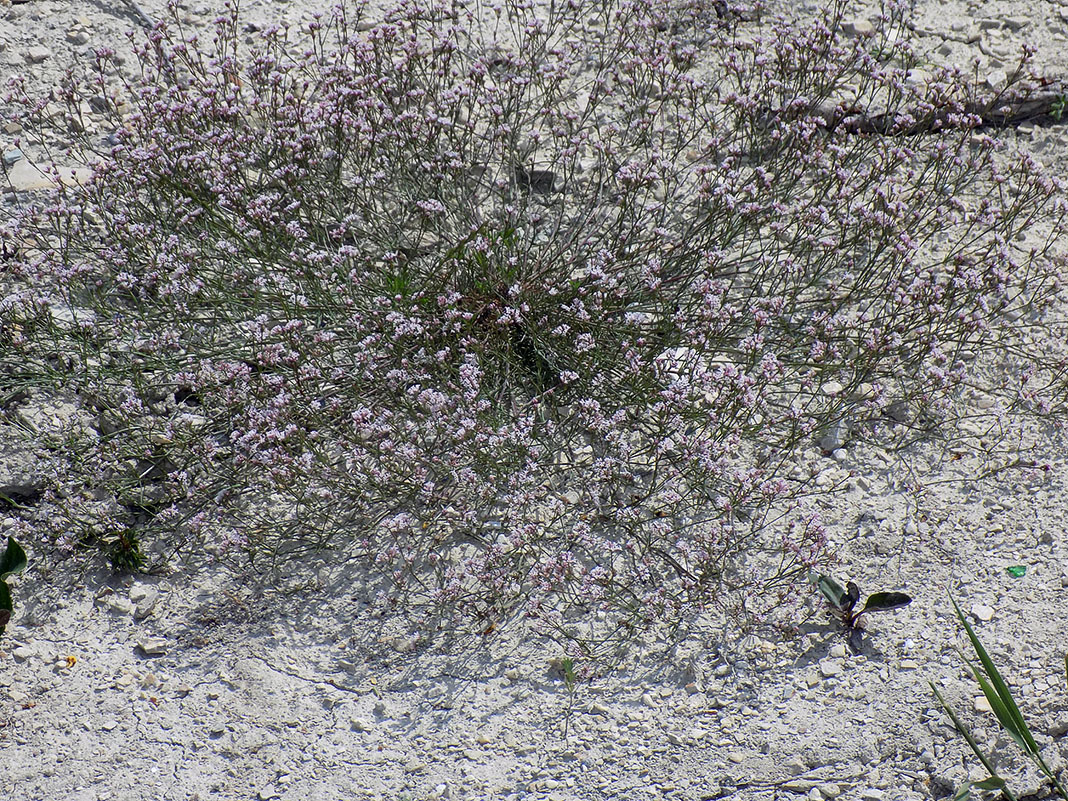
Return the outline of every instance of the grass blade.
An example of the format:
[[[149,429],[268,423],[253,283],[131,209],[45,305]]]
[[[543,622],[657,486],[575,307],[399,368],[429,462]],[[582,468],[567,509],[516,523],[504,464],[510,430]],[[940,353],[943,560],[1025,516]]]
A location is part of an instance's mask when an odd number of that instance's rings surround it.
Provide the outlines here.
[[[970,671],[979,684],[990,706],[992,711],[1002,727],[1025,753],[1030,753],[1030,748],[1018,725],[995,688],[974,663],[964,657]]]
[[[1037,766],[1050,780],[1061,797],[1068,801],[1068,791],[1049,767],[1042,757],[1041,752],[1006,684],[954,599],[950,596],[958,617],[963,625],[982,664],[985,675],[969,660],[965,659],[966,663],[978,682],[994,713],[1004,729]],[[1066,670],[1068,670],[1068,656],[1066,656]]]
[[[951,597],[951,601],[981,662],[989,682],[984,681],[975,667],[969,663],[999,721],[1007,731],[1026,753],[1032,756],[1039,756],[1040,750],[1029,730],[1005,682],[955,600]]]
[[[1001,788],[1006,801],[1017,801],[1014,796],[997,774],[995,767],[982,751],[969,730],[957,716],[952,708],[944,698],[934,683],[929,681],[930,686],[940,704],[949,716],[958,732],[962,735],[974,753],[988,772],[991,778],[1002,782]],[[972,785],[968,784],[961,788],[967,793],[962,798],[969,798],[967,789]]]

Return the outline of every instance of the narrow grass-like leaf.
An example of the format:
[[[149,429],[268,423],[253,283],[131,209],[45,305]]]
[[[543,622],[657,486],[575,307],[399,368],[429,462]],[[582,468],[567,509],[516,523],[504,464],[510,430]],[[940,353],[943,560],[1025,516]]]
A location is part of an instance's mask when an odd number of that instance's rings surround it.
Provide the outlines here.
[[[985,675],[970,661],[965,659],[969,668],[979,683],[995,715],[1005,730],[1034,763],[1050,780],[1062,798],[1068,800],[1068,791],[1043,759],[1040,749],[1028,727],[1006,684],[954,599],[950,597],[956,611],[982,664]]]
[[[1005,682],[955,600],[951,597],[952,603],[981,662],[989,682],[984,679],[972,664],[968,663],[980,684],[986,697],[1001,724],[1027,754],[1038,757],[1040,750],[1031,734]]]
[[[991,779],[998,779],[1001,783],[1001,789],[1007,801],[1016,801],[1015,797],[1008,789],[998,775],[992,763],[981,750],[970,731],[958,717],[933,682],[928,681],[930,686],[940,704],[952,721],[956,729],[964,738],[973,752],[989,773]],[[971,784],[965,784],[962,789],[968,788]],[[963,798],[968,798],[967,793]]]

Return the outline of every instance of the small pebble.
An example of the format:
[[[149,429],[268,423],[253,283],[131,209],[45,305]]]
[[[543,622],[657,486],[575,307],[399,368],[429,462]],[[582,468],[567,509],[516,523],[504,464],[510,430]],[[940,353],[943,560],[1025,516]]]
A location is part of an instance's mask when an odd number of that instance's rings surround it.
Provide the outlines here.
[[[3,164],[7,167],[13,166],[18,161],[23,158],[23,152],[15,147],[14,149],[5,150],[2,155]]]
[[[51,56],[51,52],[47,47],[41,46],[34,46],[25,51],[24,56],[27,61],[34,64],[38,64],[43,62]]]
[[[21,646],[13,650],[12,654],[17,661],[24,661],[35,655],[34,650],[26,646]]]
[[[168,645],[167,640],[162,638],[148,638],[138,641],[137,646],[145,655],[161,655],[166,653]]]
[[[843,32],[850,36],[862,37],[866,36],[870,36],[874,34],[874,26],[872,22],[866,19],[858,19],[843,24],[842,28]]]
[[[975,618],[983,622],[988,622],[993,618],[995,611],[992,607],[982,604],[976,604],[971,607],[970,611]]]
[[[830,677],[838,675],[842,673],[844,669],[842,662],[833,659],[829,660],[822,660],[820,663],[820,671],[824,677]]]
[[[121,615],[131,614],[135,611],[135,606],[128,598],[113,596],[106,599],[105,604],[111,611]]]
[[[978,712],[991,712],[992,710],[991,705],[985,695],[983,695],[974,697],[973,701],[974,709]]]

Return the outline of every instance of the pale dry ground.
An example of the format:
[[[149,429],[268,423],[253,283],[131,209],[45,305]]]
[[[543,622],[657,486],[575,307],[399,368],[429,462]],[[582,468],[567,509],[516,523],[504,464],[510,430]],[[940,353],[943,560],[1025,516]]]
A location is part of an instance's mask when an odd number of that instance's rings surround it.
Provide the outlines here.
[[[904,589],[916,598],[909,608],[873,620],[863,655],[849,656],[833,628],[816,620],[800,640],[719,643],[694,638],[673,649],[653,640],[637,646],[624,670],[580,686],[571,704],[552,649],[507,631],[479,642],[437,640],[432,648],[412,648],[411,630],[398,621],[370,619],[361,606],[358,570],[325,560],[304,572],[292,591],[266,590],[209,566],[161,578],[119,581],[100,569],[79,576],[69,564],[49,569],[41,558],[14,585],[18,615],[0,644],[0,799],[161,799],[534,798],[567,799],[829,798],[899,801],[946,796],[975,763],[937,708],[926,682],[933,679],[974,725],[981,743],[997,739],[993,720],[973,708],[978,690],[966,677],[953,646],[962,644],[945,591],[989,621],[976,623],[981,636],[1012,683],[1035,732],[1053,735],[1048,753],[1057,765],[1068,755],[1068,693],[1062,667],[1068,644],[1068,504],[1064,447],[1045,452],[1054,469],[1041,480],[1014,471],[987,482],[936,483],[976,468],[970,457],[939,466],[937,449],[913,454],[915,464],[934,463],[925,493],[902,489],[902,465],[875,450],[847,447],[840,461],[812,454],[830,477],[856,472],[848,493],[826,499],[824,510],[842,559],[837,573],[869,589]],[[1021,42],[1033,43],[1048,75],[1068,75],[1068,8],[1042,2],[923,2],[915,15],[933,59],[967,64],[978,56],[983,78],[996,82]],[[27,69],[42,87],[96,44],[115,44],[137,15],[119,0],[37,1],[0,8],[0,77]],[[1020,141],[1060,175],[1068,168],[1067,139],[1059,128],[1021,132]],[[245,4],[249,19],[299,18],[308,7],[294,3]],[[1039,786],[1034,772],[1008,760],[1013,749],[997,742],[1006,776],[1020,776],[1019,791]],[[65,409],[37,399],[22,410],[45,426]],[[187,5],[193,24],[206,24],[218,0]],[[0,465],[15,470],[27,459],[8,443]],[[1005,566],[1028,565],[1025,577],[1012,578]],[[149,16],[162,13],[158,0],[140,6]],[[16,134],[0,131],[0,149],[7,150]],[[563,721],[572,707],[567,741]]]

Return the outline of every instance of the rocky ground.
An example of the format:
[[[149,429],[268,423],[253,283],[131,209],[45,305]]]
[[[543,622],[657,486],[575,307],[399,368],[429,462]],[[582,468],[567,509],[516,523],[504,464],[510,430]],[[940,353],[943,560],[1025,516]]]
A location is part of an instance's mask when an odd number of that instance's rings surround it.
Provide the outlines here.
[[[360,575],[325,558],[279,588],[205,564],[160,577],[117,578],[108,570],[34,554],[30,569],[12,582],[17,613],[0,644],[0,798],[27,800],[454,798],[547,799],[826,799],[896,801],[950,797],[963,780],[984,776],[933,697],[928,682],[934,681],[972,726],[1020,795],[1048,792],[1001,733],[955,648],[965,646],[947,594],[956,596],[1011,685],[1052,767],[1063,769],[1068,755],[1068,685],[1064,672],[1068,638],[1068,459],[1063,445],[1040,445],[1048,471],[1009,470],[983,481],[974,480],[979,461],[966,442],[957,456],[931,446],[908,455],[926,487],[917,490],[909,472],[890,454],[842,441],[831,457],[815,448],[809,456],[831,483],[849,477],[848,489],[822,503],[841,562],[836,574],[869,589],[902,589],[915,597],[910,607],[873,618],[860,655],[851,653],[837,628],[818,616],[793,640],[691,638],[678,643],[650,636],[636,645],[622,669],[581,683],[570,693],[554,649],[506,631],[477,640],[418,642],[404,622],[371,618],[359,601]],[[1068,7],[1048,2],[918,2],[914,12],[917,41],[933,61],[972,65],[992,87],[1005,80],[1021,44],[1032,44],[1043,74],[1068,77]],[[6,2],[0,4],[0,77],[22,73],[43,88],[98,46],[120,44],[123,32],[164,13],[157,0],[137,5],[116,0]],[[12,424],[0,424],[0,492],[29,491],[50,477]],[[15,124],[0,118],[0,147],[8,173],[0,213],[41,182]],[[1024,126],[1012,134],[1057,174],[1068,169],[1068,142],[1061,128]],[[17,411],[47,430],[73,411],[62,398],[27,399]],[[273,2],[245,5],[248,21],[297,20],[310,9],[304,3]],[[181,6],[190,25],[207,26],[217,6],[206,1]],[[874,14],[859,8],[851,24],[863,28]],[[15,527],[12,517],[0,520],[0,534]]]

